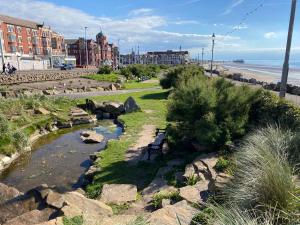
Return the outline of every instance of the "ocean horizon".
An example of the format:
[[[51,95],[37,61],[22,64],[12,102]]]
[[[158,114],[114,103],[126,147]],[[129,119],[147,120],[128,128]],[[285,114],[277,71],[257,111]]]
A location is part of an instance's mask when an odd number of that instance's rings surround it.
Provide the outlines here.
[[[245,61],[245,64],[257,65],[266,66],[281,68],[283,67],[284,60],[280,59],[271,59],[273,60],[268,59],[258,60],[247,59],[243,61]],[[289,65],[291,69],[300,69],[300,60],[290,60]]]

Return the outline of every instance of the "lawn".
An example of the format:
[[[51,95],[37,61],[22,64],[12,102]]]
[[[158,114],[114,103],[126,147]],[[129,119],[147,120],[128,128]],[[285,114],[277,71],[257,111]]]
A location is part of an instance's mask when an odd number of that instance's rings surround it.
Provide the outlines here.
[[[89,185],[87,189],[87,192],[90,197],[96,197],[100,192],[101,186],[106,183],[128,183],[137,185],[139,190],[143,188],[151,182],[159,168],[164,165],[164,160],[158,159],[155,163],[141,162],[137,165],[130,165],[123,160],[126,152],[131,145],[135,143],[141,130],[143,125],[147,124],[159,127],[166,127],[166,106],[168,91],[158,90],[156,91],[147,91],[136,93],[126,94],[111,96],[95,97],[94,99],[99,101],[108,100],[119,101],[124,102],[130,95],[135,99],[142,109],[142,111],[140,112],[133,113],[120,116],[120,120],[124,121],[126,125],[126,130],[123,136],[118,140],[110,141],[106,150],[100,152],[101,159],[97,165],[102,170],[94,178],[93,184]]]
[[[146,88],[159,87],[159,83],[158,80],[149,80],[152,82],[138,82],[136,81],[132,82],[128,82],[124,84],[124,89],[141,89]]]
[[[82,78],[90,79],[98,81],[108,82],[112,82],[114,83],[118,81],[119,77],[119,75],[114,73],[110,73],[112,74],[94,74],[90,75],[82,76]]]

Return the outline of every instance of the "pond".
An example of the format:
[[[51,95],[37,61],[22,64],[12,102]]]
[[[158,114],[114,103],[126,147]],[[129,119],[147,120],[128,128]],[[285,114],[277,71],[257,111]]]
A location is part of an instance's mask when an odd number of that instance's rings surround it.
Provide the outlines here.
[[[116,125],[111,120],[97,122],[97,125],[79,126],[69,129],[63,129],[40,138],[32,147],[32,152],[24,154],[13,164],[5,171],[0,176],[0,181],[21,191],[26,191],[42,184],[46,184],[49,186],[55,186],[56,191],[63,192],[72,190],[81,186],[83,180],[82,174],[91,166],[91,162],[89,159],[89,155],[104,149],[108,140],[113,139],[118,139],[122,132],[122,128]],[[81,131],[92,129],[101,134],[105,137],[104,141],[98,144],[84,144],[80,138]]]

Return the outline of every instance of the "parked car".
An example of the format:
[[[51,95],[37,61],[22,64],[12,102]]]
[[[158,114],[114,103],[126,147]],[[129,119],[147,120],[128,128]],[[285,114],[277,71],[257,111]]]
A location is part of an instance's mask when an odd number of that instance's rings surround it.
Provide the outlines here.
[[[62,70],[70,70],[74,68],[74,65],[72,64],[62,64],[60,68]]]

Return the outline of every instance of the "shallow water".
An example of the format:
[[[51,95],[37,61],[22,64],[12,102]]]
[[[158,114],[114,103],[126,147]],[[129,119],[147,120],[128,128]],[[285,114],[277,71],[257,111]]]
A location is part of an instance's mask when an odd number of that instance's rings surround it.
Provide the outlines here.
[[[91,164],[89,157],[90,154],[101,150],[105,147],[107,140],[112,139],[117,139],[122,133],[122,128],[115,125],[110,121],[102,121],[92,127],[90,126],[83,126],[61,130],[43,137],[34,144],[33,149],[31,153],[27,153],[22,156],[6,171],[0,176],[0,181],[11,186],[15,187],[21,191],[26,191],[46,182],[49,186],[56,185],[56,190],[62,192],[74,189],[80,186],[82,182],[82,174],[88,169]],[[95,129],[97,133],[102,134],[105,138],[104,142],[97,144],[86,144],[81,141],[80,134],[82,131],[89,129]]]

